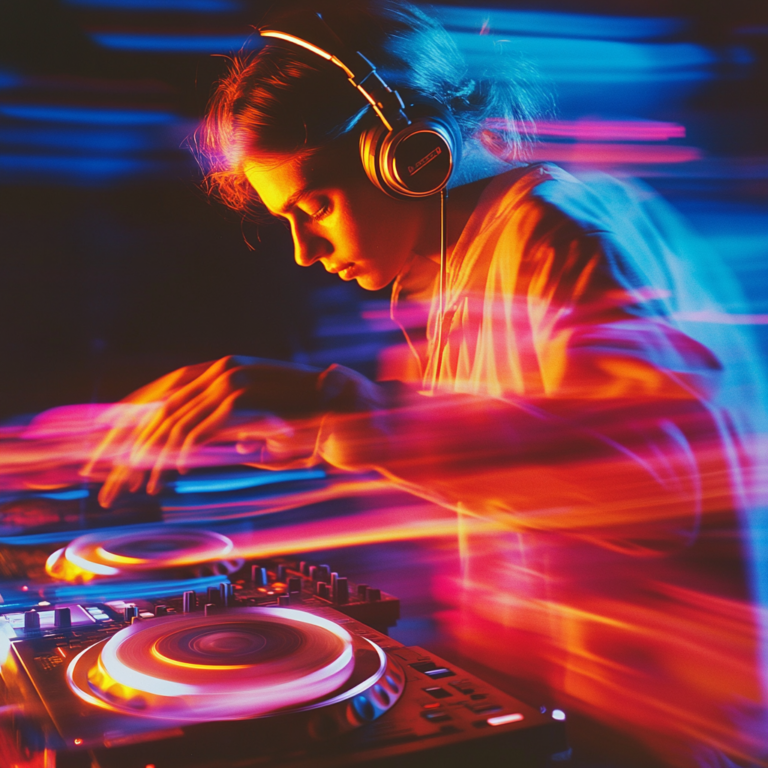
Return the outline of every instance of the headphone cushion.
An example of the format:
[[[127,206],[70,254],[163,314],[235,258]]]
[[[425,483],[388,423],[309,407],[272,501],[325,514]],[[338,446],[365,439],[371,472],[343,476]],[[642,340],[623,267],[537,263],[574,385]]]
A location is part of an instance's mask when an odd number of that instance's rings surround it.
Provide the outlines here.
[[[395,194],[393,190],[389,189],[382,174],[379,160],[383,141],[389,133],[381,122],[377,121],[374,125],[364,130],[360,136],[360,152],[362,164],[366,174],[371,182],[380,190],[391,196],[401,197]]]

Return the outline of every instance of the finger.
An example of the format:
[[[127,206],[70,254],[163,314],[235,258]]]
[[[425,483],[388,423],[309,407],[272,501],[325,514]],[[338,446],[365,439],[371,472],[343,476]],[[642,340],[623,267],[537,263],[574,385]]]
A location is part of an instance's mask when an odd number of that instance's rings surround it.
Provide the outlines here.
[[[131,487],[133,477],[135,470],[125,466],[118,466],[111,471],[99,492],[98,497],[99,504],[105,508],[110,508],[116,498]]]
[[[197,409],[210,398],[211,393],[217,394],[219,400],[229,387],[232,371],[230,358],[224,358],[214,364],[200,376],[167,399],[159,408],[156,414],[136,437],[131,456],[132,463],[141,463],[151,449],[167,437],[177,424],[187,419],[189,414]]]
[[[106,434],[80,472],[84,477],[91,477],[96,474],[96,466],[107,457],[114,462],[115,456],[124,446],[140,444],[143,436],[151,435],[156,427],[164,421],[162,406],[137,413],[136,406],[175,398],[179,400],[179,391],[186,390],[186,397],[194,388],[194,384],[204,376],[202,386],[209,379],[218,377],[222,371],[233,365],[232,359],[225,359],[219,361],[203,363],[176,370],[136,391],[116,405],[116,413],[110,412],[109,422],[115,424]],[[141,487],[145,473],[134,468],[129,469],[116,467],[110,473],[99,495],[99,502],[104,506],[110,506],[116,497],[126,489],[137,490]],[[135,463],[140,463],[142,457],[141,452],[134,457]]]
[[[135,404],[119,403],[109,410],[104,419],[108,423],[113,425],[93,452],[88,462],[79,473],[87,477],[95,473],[95,466],[107,456],[111,462],[115,462],[116,458],[115,454],[119,454],[126,445],[130,444],[132,436],[142,429],[145,424],[151,420],[156,409],[150,404],[139,406]]]
[[[95,469],[96,465],[100,462],[102,458],[118,440],[119,430],[113,429],[105,436],[93,452],[89,460],[79,471],[80,476],[87,478],[91,478],[96,474]]]
[[[219,405],[218,398],[215,393],[199,397],[194,403],[194,407],[186,409],[186,414],[177,420],[173,426],[167,431],[164,443],[154,461],[147,487],[148,492],[152,494],[158,493],[161,488],[162,473],[178,463],[178,453],[182,447],[186,438],[196,427],[213,413]]]
[[[183,474],[187,471],[190,454],[196,447],[210,439],[219,432],[221,428],[231,416],[238,398],[243,394],[244,390],[236,390],[228,396],[204,419],[188,433],[181,447],[177,463],[178,470]]]
[[[135,439],[131,454],[131,464],[154,463],[149,457],[152,451],[168,441],[170,435],[180,423],[190,423],[190,417],[194,418],[198,414],[197,420],[206,416],[211,411],[211,403],[221,398],[217,391],[216,382],[214,385],[202,390],[194,398],[190,389],[189,394],[190,399],[185,402],[180,401],[164,403],[155,418],[150,421]]]
[[[201,376],[218,361],[210,361],[189,366],[175,370],[135,391],[125,398],[124,402],[151,402],[161,399],[166,399],[167,397]]]

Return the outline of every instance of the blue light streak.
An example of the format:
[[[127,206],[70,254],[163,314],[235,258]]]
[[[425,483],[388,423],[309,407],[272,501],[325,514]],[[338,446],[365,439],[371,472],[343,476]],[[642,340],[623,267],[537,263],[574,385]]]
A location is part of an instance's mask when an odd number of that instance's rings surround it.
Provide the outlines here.
[[[125,598],[128,594],[131,600],[152,599],[181,595],[185,591],[206,592],[209,586],[217,586],[223,582],[230,582],[226,576],[214,575],[199,578],[178,580],[156,580],[140,581],[114,580],[94,581],[87,584],[57,584],[45,585],[40,591],[36,588],[25,592],[12,585],[4,585],[3,596],[3,614],[25,606],[38,605],[42,594],[50,603],[73,603],[90,604]]]
[[[67,177],[71,180],[100,181],[133,176],[141,174],[160,174],[166,166],[155,161],[104,157],[73,156],[67,157],[40,155],[0,154],[0,175],[13,174],[40,174],[50,181],[55,178]]]
[[[326,477],[326,472],[321,469],[308,469],[304,470],[281,471],[273,472],[266,471],[262,474],[254,474],[225,477],[183,480],[175,481],[174,490],[180,494],[222,492],[247,489],[267,485],[298,480],[322,479]]]
[[[450,31],[468,32],[473,34],[508,35],[526,35],[571,38],[589,38],[593,40],[641,40],[656,39],[678,33],[685,28],[686,22],[675,18],[651,18],[595,15],[476,8],[436,6],[435,10],[441,20]]]
[[[58,126],[32,126],[21,128],[0,128],[0,145],[10,146],[79,151],[88,153],[99,152],[113,152],[122,154],[149,149],[155,146],[165,145],[164,136],[151,135],[140,130],[127,130],[102,128]]]
[[[189,54],[204,54],[239,51],[252,48],[257,41],[247,37],[245,33],[237,35],[186,35],[140,34],[119,32],[113,33],[102,32],[90,35],[94,42],[103,47],[125,51],[178,53]]]
[[[58,500],[74,500],[87,498],[90,492],[86,489],[76,489],[74,490],[45,493],[38,494],[43,498]]]
[[[506,50],[533,63],[542,74],[560,83],[613,83],[669,81],[698,81],[712,79],[717,57],[703,46],[683,43],[652,44],[564,38],[512,36],[500,38],[460,32],[454,35],[472,70],[487,69],[502,62],[498,55]]]
[[[175,123],[179,119],[174,113],[154,111],[49,105],[5,104],[0,106],[0,114],[13,118],[44,122],[81,123],[100,125],[157,125]]]
[[[0,89],[12,88],[21,85],[22,79],[13,73],[6,70],[0,70]]]
[[[123,598],[129,593],[131,600],[180,595],[185,591],[205,592],[209,586],[217,586],[223,582],[230,582],[226,576],[214,575],[213,576],[181,580],[115,581],[92,582],[88,585],[56,585],[44,591],[47,600],[53,596],[58,602],[78,600],[101,601]]]

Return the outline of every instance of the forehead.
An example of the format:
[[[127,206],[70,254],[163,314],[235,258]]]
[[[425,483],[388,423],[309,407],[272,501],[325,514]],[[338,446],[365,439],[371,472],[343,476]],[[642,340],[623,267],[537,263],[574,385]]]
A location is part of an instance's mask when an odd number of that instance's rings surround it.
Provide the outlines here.
[[[317,174],[312,174],[306,164],[292,159],[288,159],[282,162],[266,162],[250,161],[245,164],[243,170],[248,181],[254,189],[262,202],[271,212],[276,214],[283,213],[295,199],[299,195],[317,184]]]
[[[251,157],[242,165],[245,175],[265,206],[273,213],[282,213],[296,195],[322,189],[350,190],[364,175],[360,161],[357,136],[343,137],[333,144],[311,154],[297,157],[289,155],[265,158]]]

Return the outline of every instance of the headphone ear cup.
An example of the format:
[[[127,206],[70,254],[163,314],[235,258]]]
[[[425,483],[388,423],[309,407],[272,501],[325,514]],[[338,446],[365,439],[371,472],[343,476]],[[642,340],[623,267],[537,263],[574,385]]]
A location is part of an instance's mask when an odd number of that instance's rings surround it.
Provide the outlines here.
[[[361,133],[360,144],[361,159],[366,173],[375,186],[388,195],[399,198],[424,197],[432,195],[446,187],[455,168],[459,164],[462,144],[460,131],[456,122],[450,115],[434,114],[415,119],[409,126],[390,133],[381,123]]]
[[[382,147],[388,133],[385,126],[378,120],[377,123],[363,131],[360,136],[360,154],[364,170],[370,181],[381,191],[391,196],[401,196],[393,194],[393,190],[389,189],[381,173],[381,164],[380,160]]]

